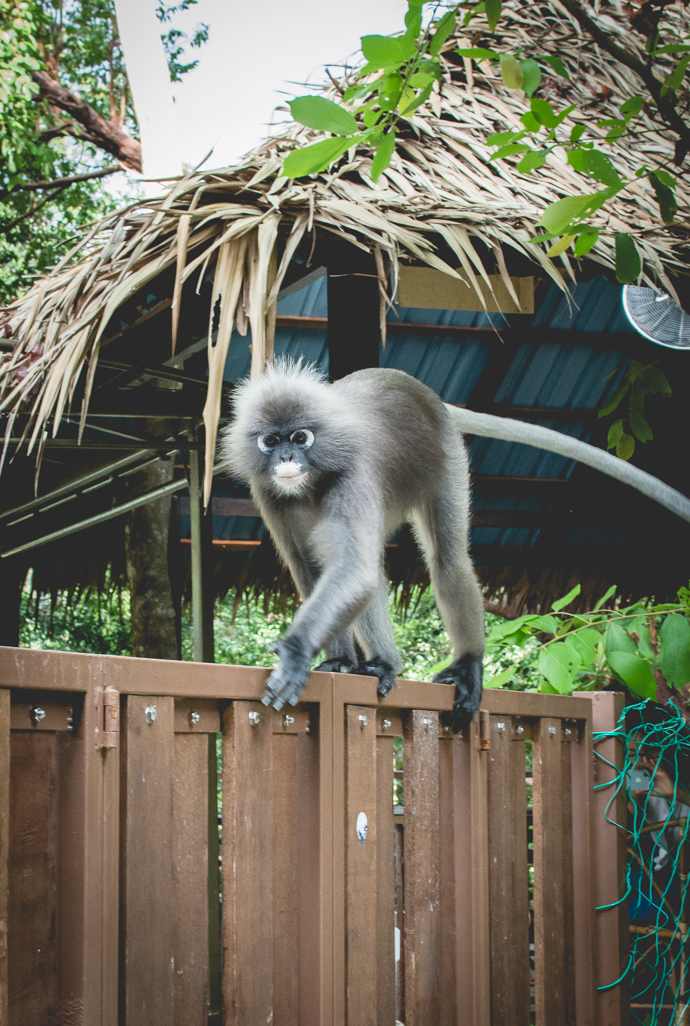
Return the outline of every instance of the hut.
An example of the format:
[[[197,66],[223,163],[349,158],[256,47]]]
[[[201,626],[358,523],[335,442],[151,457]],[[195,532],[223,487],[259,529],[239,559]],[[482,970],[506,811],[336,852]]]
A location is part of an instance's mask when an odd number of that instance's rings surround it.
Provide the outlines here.
[[[669,228],[660,221],[653,189],[643,177],[611,201],[599,218],[604,231],[587,257],[577,262],[565,252],[552,259],[529,241],[547,203],[591,187],[557,146],[533,174],[521,174],[511,159],[493,162],[487,134],[518,128],[530,104],[522,91],[506,89],[490,62],[474,65],[456,51],[481,42],[489,27],[478,15],[471,40],[459,30],[443,49],[443,85],[406,121],[389,168],[373,183],[370,150],[353,148],[327,171],[296,180],[281,175],[285,154],[318,136],[290,122],[234,167],[188,174],[164,185],[160,198],[141,200],[95,224],[53,271],[2,312],[5,356],[0,366],[1,412],[5,421],[0,518],[0,561],[17,586],[32,565],[36,589],[55,592],[104,587],[105,574],[124,582],[129,554],[130,586],[170,575],[168,606],[193,592],[199,609],[222,593],[291,596],[291,587],[245,489],[215,472],[213,455],[219,427],[230,412],[233,384],[280,353],[310,358],[334,379],[364,366],[397,366],[429,383],[447,402],[542,423],[597,445],[606,445],[597,410],[633,360],[663,368],[674,394],[654,401],[650,415],[655,437],[633,459],[687,495],[689,474],[673,443],[682,436],[689,369],[686,354],[660,349],[633,331],[623,314],[613,271],[615,231],[633,231],[644,261],[642,280],[663,286],[688,307],[688,186],[679,179],[677,198],[682,217]],[[471,441],[474,484],[473,552],[489,606],[511,616],[545,607],[578,580],[584,607],[614,582],[624,595],[669,597],[682,582],[676,553],[684,541],[680,525],[655,504],[573,462],[524,446],[477,438]],[[605,140],[604,122],[638,89],[634,75],[591,41],[556,0],[539,5],[507,4],[492,49],[511,51],[528,43],[535,53],[558,54],[570,77],[544,74],[540,93],[558,107],[574,104],[563,130],[583,123],[591,139]],[[673,144],[649,112],[640,113],[641,129],[610,155],[621,176],[632,177],[649,157],[672,160]],[[407,593],[426,582],[412,539],[403,533],[388,550],[390,578]],[[607,32],[629,33],[623,4],[616,0],[607,6]],[[18,591],[7,589],[3,630],[11,643]],[[200,619],[196,653],[208,659],[210,642]],[[346,69],[332,89],[340,95],[355,73]]]

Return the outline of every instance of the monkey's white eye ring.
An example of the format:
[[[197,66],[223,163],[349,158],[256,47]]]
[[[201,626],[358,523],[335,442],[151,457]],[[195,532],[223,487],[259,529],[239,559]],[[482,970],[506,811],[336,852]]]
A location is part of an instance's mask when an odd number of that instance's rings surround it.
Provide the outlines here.
[[[314,442],[314,433],[308,429],[299,429],[290,436],[290,441],[294,444],[308,449]]]
[[[269,433],[258,437],[257,442],[259,449],[263,452],[269,454],[273,451],[280,441],[279,437],[273,433]]]

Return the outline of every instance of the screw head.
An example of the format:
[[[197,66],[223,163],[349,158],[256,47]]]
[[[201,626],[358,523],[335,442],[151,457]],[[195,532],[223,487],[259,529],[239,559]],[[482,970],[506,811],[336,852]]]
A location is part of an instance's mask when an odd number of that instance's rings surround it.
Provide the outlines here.
[[[382,722],[382,730],[386,730],[390,728],[392,724],[392,721],[388,719],[384,719]]]
[[[432,724],[432,720],[429,718],[425,718],[421,721],[424,726],[426,731],[430,730]]]
[[[363,729],[368,725],[368,719],[366,715],[360,714],[358,718],[360,724],[360,728]]]
[[[287,728],[295,722],[295,718],[289,714],[285,714],[282,720],[283,726]]]
[[[570,728],[565,728],[564,732],[565,736],[571,736],[571,732],[572,733]]]
[[[520,735],[524,733],[524,727],[520,725],[518,725],[516,729],[516,733]]]
[[[444,733],[448,733],[450,732],[450,728],[449,725],[445,724],[447,725],[443,725],[443,731]]]
[[[157,710],[155,705],[147,706],[145,710],[145,716],[147,724],[151,725],[156,721],[157,717]]]
[[[36,706],[31,709],[31,718],[33,723],[36,724],[44,719],[45,719],[46,713],[41,707]]]
[[[498,732],[502,733],[505,732],[505,723],[503,722],[498,722],[497,724],[497,728]]]
[[[193,727],[199,723],[200,719],[200,714],[195,711],[190,711],[188,716],[190,726]]]
[[[553,736],[557,735],[556,734],[556,728],[555,726],[551,726],[547,729],[549,729],[549,734]]]
[[[259,712],[255,711],[250,711],[248,715],[249,722],[253,727],[259,724],[260,720],[260,716]]]

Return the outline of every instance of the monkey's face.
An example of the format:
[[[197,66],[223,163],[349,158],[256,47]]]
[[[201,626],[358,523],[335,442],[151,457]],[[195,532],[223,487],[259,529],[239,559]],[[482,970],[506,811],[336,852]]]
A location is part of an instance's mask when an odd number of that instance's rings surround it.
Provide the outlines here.
[[[299,428],[295,430],[285,430],[277,429],[263,433],[257,439],[258,448],[264,454],[266,461],[266,470],[276,490],[283,494],[300,494],[307,485],[311,469],[309,458],[309,450],[314,442],[314,434],[309,428]]]

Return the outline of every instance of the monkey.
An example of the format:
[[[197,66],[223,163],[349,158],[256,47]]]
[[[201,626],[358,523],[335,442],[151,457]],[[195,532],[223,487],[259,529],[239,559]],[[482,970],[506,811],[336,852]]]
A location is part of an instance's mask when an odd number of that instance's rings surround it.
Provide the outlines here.
[[[302,602],[288,630],[275,647],[280,662],[269,676],[263,702],[278,709],[299,702],[311,665],[320,651],[327,657],[315,669],[378,677],[377,694],[386,696],[403,668],[389,616],[383,558],[385,542],[404,523],[410,524],[425,556],[437,603],[453,646],[453,660],[434,680],[455,685],[452,728],[456,734],[470,723],[481,702],[484,643],[484,601],[468,553],[469,511],[469,468],[463,436],[444,403],[429,387],[400,370],[378,368],[358,371],[330,384],[311,365],[279,360],[259,377],[238,386],[234,396],[232,420],[221,441],[221,461],[232,475],[246,482],[282,559],[290,570]]]

